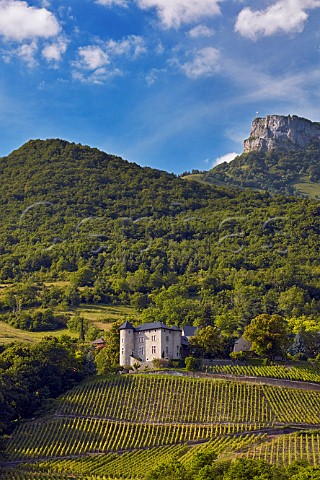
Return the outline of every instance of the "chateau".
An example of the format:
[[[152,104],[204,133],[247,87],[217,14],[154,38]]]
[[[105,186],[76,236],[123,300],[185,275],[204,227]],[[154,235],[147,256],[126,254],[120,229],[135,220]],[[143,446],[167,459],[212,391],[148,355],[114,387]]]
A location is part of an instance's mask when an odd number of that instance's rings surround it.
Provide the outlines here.
[[[148,362],[158,358],[175,359],[181,358],[181,348],[183,340],[182,334],[182,330],[176,326],[170,327],[161,322],[156,322],[146,323],[135,328],[130,322],[126,321],[120,328],[120,366],[129,366],[133,364],[137,361]]]

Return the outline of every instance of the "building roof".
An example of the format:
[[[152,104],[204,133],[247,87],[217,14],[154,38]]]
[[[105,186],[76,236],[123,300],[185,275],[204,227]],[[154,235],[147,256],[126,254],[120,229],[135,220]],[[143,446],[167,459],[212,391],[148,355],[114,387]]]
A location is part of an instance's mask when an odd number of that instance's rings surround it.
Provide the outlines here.
[[[105,340],[102,338],[98,338],[100,339],[97,339],[91,342],[92,344],[99,345],[105,344]]]
[[[191,337],[195,335],[197,328],[198,327],[190,326],[183,326],[182,330],[185,337]]]
[[[125,321],[119,328],[119,330],[130,329],[135,330],[135,329],[132,324],[128,321]]]
[[[168,330],[181,331],[179,330],[181,329],[176,326],[171,327],[166,325],[162,322],[151,322],[140,325],[134,329],[137,331],[154,330],[159,329],[164,329]]]
[[[139,326],[135,327],[128,321],[125,321],[119,328],[119,330],[130,329],[134,330],[135,331],[144,331],[149,330],[164,329],[174,331],[181,331],[180,327],[174,326],[168,326],[166,325],[162,322],[151,322],[143,324]]]

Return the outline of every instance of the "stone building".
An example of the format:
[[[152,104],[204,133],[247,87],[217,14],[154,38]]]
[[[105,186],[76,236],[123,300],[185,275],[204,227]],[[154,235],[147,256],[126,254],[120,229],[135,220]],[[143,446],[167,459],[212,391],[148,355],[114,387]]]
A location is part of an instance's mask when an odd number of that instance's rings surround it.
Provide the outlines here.
[[[138,361],[145,362],[150,362],[155,359],[163,358],[168,359],[181,359],[181,345],[182,333],[181,329],[175,326],[170,327],[161,322],[157,322],[145,323],[135,328],[130,322],[126,321],[120,328],[120,366],[128,366],[132,365]]]
[[[235,342],[233,352],[238,353],[242,351],[244,352],[249,351],[250,351],[251,347],[252,344],[242,336]]]

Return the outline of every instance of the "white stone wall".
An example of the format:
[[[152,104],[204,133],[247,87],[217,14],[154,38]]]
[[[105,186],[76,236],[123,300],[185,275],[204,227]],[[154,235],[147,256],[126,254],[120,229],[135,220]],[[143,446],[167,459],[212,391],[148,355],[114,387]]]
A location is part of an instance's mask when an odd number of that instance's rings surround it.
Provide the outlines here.
[[[130,357],[135,350],[135,335],[133,330],[129,329],[122,329],[124,330],[120,330],[120,365],[122,366],[126,366],[130,365]]]
[[[120,365],[125,366],[130,365],[133,361],[130,357],[132,356],[144,362],[150,362],[155,359],[162,358],[176,359],[180,358],[181,342],[181,331],[177,330],[161,329],[144,330],[140,331],[134,331],[130,329],[126,329],[120,330]]]

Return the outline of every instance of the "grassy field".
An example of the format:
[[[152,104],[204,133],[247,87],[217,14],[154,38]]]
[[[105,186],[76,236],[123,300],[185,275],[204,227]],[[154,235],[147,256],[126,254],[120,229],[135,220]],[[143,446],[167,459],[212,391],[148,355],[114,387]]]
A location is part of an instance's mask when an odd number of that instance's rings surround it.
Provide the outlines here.
[[[160,462],[177,459],[185,465],[192,461],[194,453],[209,447],[214,450],[220,460],[245,456],[266,459],[273,463],[288,463],[295,459],[305,459],[314,464],[320,463],[319,447],[320,443],[320,392],[300,390],[211,379],[152,374],[154,375],[127,375],[92,378],[55,400],[53,411],[46,417],[24,422],[15,430],[9,440],[5,454],[7,471],[0,479],[47,478],[63,478],[68,475],[72,478],[97,480],[102,478],[143,479],[148,471]],[[15,462],[15,471],[11,462]],[[298,431],[293,435],[290,431]]]
[[[11,326],[4,322],[0,321],[0,344],[6,344],[17,341],[22,342],[33,343],[39,341],[45,337],[51,335],[58,336],[64,334],[68,335],[74,338],[78,336],[67,329],[63,329],[50,332],[31,332],[17,329]]]
[[[90,305],[84,304],[77,308],[77,309],[59,312],[70,316],[77,314],[89,320],[98,328],[107,332],[110,328],[113,321],[124,321],[129,317],[139,320],[140,315],[133,307],[120,305],[119,306],[111,305]],[[0,320],[0,344],[7,344],[15,341],[28,342],[36,342],[40,340],[44,337],[50,335],[58,336],[62,334],[66,334],[76,338],[76,334],[72,333],[67,329],[58,330],[50,332],[30,332],[17,329]]]
[[[297,182],[292,183],[292,185],[297,191],[300,195],[304,195],[310,197],[308,198],[319,199],[320,197],[320,184],[316,183],[310,181],[308,177],[304,176],[301,176],[298,182]]]

